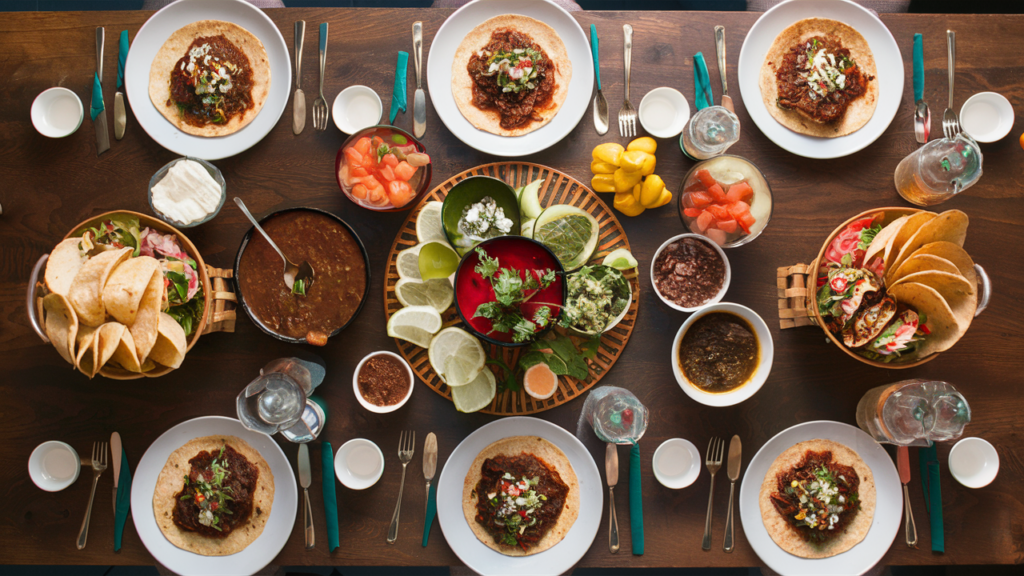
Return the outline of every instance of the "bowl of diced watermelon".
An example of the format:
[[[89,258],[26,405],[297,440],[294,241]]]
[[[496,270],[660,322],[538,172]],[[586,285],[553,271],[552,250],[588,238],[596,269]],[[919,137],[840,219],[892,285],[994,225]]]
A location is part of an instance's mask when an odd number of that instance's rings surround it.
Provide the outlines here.
[[[374,211],[402,211],[412,208],[429,187],[432,173],[430,157],[426,154],[424,146],[408,132],[392,126],[380,125],[366,128],[351,135],[339,149],[336,159],[336,174],[339,187],[350,200],[360,206]]]
[[[724,248],[736,247],[750,242],[763,231],[771,217],[773,204],[771,190],[764,176],[758,168],[746,159],[730,155],[723,155],[695,164],[683,179],[679,196],[679,213],[684,225],[692,232],[709,238]]]

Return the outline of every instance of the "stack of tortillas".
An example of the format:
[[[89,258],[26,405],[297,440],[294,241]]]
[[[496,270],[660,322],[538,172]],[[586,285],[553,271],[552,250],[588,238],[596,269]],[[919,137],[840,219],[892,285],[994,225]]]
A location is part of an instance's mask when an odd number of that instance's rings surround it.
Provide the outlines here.
[[[81,248],[81,238],[69,238],[57,245],[48,259],[44,279],[50,293],[42,299],[45,331],[51,342],[64,359],[90,378],[99,373],[112,376],[127,376],[133,373],[148,373],[162,366],[174,369],[180,366],[187,348],[186,334],[174,318],[162,311],[166,307],[167,299],[163,271],[159,261],[149,256],[132,257],[132,248],[109,249],[90,256]]]

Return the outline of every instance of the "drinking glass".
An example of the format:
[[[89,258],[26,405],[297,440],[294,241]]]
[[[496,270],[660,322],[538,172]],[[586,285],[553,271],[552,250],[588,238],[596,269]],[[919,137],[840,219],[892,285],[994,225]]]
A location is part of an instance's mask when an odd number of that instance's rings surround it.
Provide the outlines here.
[[[982,174],[982,154],[977,143],[966,132],[962,132],[952,139],[944,138],[932,141],[905,157],[897,167],[894,177],[895,185],[900,195],[907,201],[920,206],[928,206],[942,203],[976,183]]]
[[[730,147],[740,139],[740,124],[737,116],[722,106],[710,106],[697,112],[684,129],[680,141],[680,146],[685,155],[695,160],[702,160],[723,154]]]

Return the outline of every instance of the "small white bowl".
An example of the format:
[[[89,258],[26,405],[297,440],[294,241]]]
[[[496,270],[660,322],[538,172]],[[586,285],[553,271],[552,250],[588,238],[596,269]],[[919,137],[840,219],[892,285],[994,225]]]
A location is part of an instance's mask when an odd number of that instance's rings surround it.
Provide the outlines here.
[[[382,101],[375,91],[364,85],[354,85],[345,89],[336,96],[332,108],[332,114],[334,122],[340,131],[347,134],[353,134],[363,129],[380,124],[383,112]]]
[[[414,373],[406,360],[399,355],[388,351],[378,351],[369,354],[362,359],[358,364],[353,374],[353,388],[355,396],[361,405],[366,409],[375,413],[389,413],[397,410],[407,403],[412,394],[415,383]],[[367,401],[363,396],[359,389],[358,378],[359,373],[365,363],[371,358],[380,355],[389,356],[396,359],[404,366],[409,378],[409,390],[403,399],[399,402],[393,405],[387,406],[377,406]]]
[[[32,453],[29,460],[28,467],[30,478],[40,489],[51,492],[56,492],[67,488],[78,479],[81,468],[80,458],[76,451],[69,445],[60,441],[48,441],[39,445]]]
[[[989,143],[995,142],[1005,137],[1013,127],[1014,121],[1014,113],[1011,103],[1001,94],[994,92],[983,92],[974,95],[965,101],[960,111],[959,117],[961,128],[969,134],[976,142]]]
[[[664,242],[655,253],[651,261],[650,274],[652,287],[663,303],[673,309],[684,312],[693,312],[717,303],[721,301],[729,288],[731,280],[731,267],[728,259],[723,249],[713,241],[702,235],[690,233],[676,235]],[[662,252],[668,245],[685,238],[693,238],[709,245],[719,254],[724,264],[725,271],[722,286],[717,294],[705,303],[695,307],[683,307],[665,298],[657,288],[655,281],[655,263]]]
[[[39,94],[33,102],[30,115],[34,126],[40,134],[52,138],[61,138],[73,134],[81,125],[84,119],[84,107],[77,94],[67,88],[55,87],[46,90]]]
[[[948,462],[951,474],[959,482],[969,488],[979,488],[989,485],[995,478],[999,469],[999,456],[992,444],[981,438],[970,437],[962,439],[954,445],[949,454]]]
[[[672,438],[664,442],[658,447],[653,456],[653,468],[656,479],[664,486],[671,489],[680,489],[689,486],[698,478],[701,467],[701,457],[696,447],[687,440],[679,438]]]
[[[673,342],[670,359],[677,382],[686,394],[703,405],[716,407],[731,406],[739,403],[751,397],[763,386],[769,375],[773,363],[774,349],[772,337],[764,320],[755,312],[749,308],[735,303],[718,303],[704,308],[689,317],[680,328]],[[758,365],[748,382],[727,392],[721,393],[709,393],[698,388],[687,380],[681,369],[678,352],[684,335],[691,325],[699,318],[714,312],[726,312],[734,314],[747,321],[754,330],[760,349]]]
[[[337,451],[334,462],[336,478],[346,487],[353,490],[364,490],[374,485],[382,476],[385,462],[383,454],[377,445],[368,439],[357,438],[344,443]]]
[[[690,118],[690,108],[687,100],[680,92],[672,88],[660,87],[652,90],[645,95],[640,104],[638,112],[640,121],[646,132],[652,136],[659,138],[671,138],[679,135]]]

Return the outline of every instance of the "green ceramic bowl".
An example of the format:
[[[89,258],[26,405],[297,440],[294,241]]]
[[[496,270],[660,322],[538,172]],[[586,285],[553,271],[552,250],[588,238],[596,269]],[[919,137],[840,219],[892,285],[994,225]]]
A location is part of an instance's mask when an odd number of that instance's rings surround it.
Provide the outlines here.
[[[500,209],[504,211],[504,216],[513,222],[508,235],[521,235],[521,219],[517,196],[513,188],[500,179],[487,176],[471,176],[457,183],[449,192],[442,205],[442,222],[448,241],[461,257],[482,240],[474,240],[461,233],[458,225],[465,208],[482,200],[486,197],[492,198]]]

